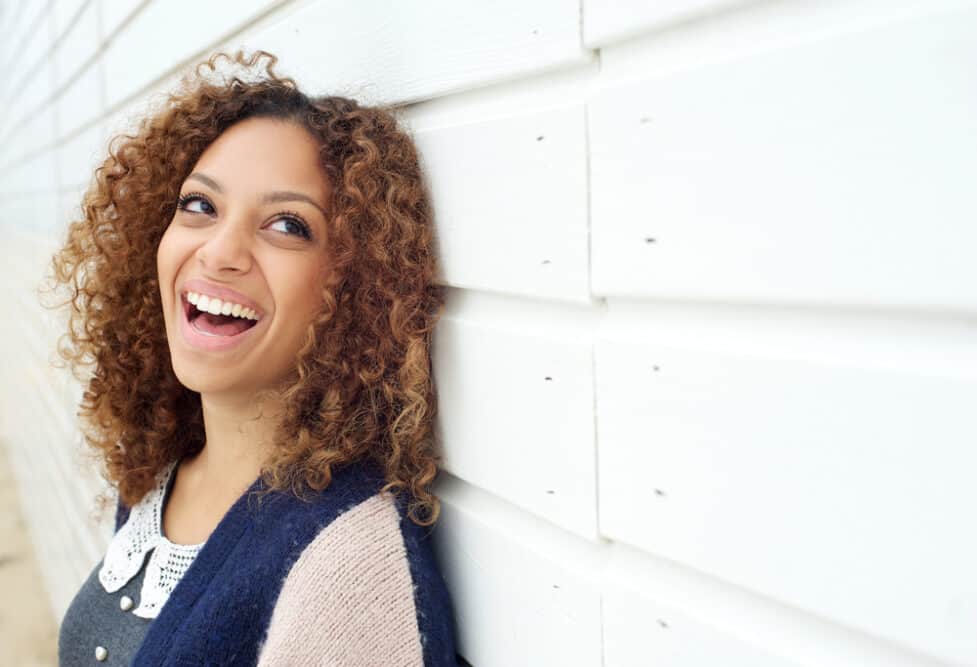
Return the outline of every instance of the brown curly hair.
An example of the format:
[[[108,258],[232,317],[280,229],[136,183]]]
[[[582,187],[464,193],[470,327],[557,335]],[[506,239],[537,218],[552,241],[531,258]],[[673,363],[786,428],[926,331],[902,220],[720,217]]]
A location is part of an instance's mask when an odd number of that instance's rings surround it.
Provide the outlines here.
[[[233,56],[218,52],[194,68],[132,134],[115,135],[82,200],[82,218],[69,224],[66,240],[52,258],[52,289],[67,289],[68,331],[58,343],[59,354],[86,383],[79,410],[85,439],[123,503],[131,507],[151,489],[156,475],[170,462],[203,449],[204,431],[200,395],[180,384],[172,368],[165,332],[155,259],[158,245],[175,209],[181,185],[205,149],[228,127],[251,116],[283,119],[302,125],[320,144],[320,163],[331,184],[328,230],[335,270],[322,295],[323,309],[310,325],[288,384],[273,390],[285,405],[272,454],[260,473],[268,490],[320,491],[330,484],[333,468],[370,457],[386,472],[386,490],[407,494],[409,518],[421,525],[433,525],[439,514],[439,501],[429,490],[438,470],[433,424],[436,406],[430,359],[431,335],[444,306],[443,287],[435,283],[437,269],[430,203],[412,139],[399,127],[393,108],[368,107],[341,96],[307,97],[291,79],[274,73],[277,57],[260,50],[247,57],[240,50]]]

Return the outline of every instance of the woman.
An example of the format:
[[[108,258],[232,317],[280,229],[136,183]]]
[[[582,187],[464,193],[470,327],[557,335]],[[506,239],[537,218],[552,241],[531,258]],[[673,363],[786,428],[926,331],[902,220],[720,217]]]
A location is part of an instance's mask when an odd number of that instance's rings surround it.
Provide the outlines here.
[[[86,440],[104,464],[106,478],[119,489],[115,533],[106,554],[71,603],[58,638],[61,664],[215,665],[455,665],[450,601],[427,539],[440,507],[430,488],[437,472],[432,427],[436,406],[428,353],[432,330],[444,304],[436,273],[430,210],[413,144],[389,112],[339,97],[309,98],[273,71],[275,57],[259,51],[250,58],[217,54],[200,66],[135,133],[115,140],[83,201],[84,217],[70,226],[66,242],[53,259],[55,281],[70,290],[70,327],[62,355],[77,366],[93,365],[79,412],[86,422]],[[261,76],[221,79],[215,75],[222,64]]]

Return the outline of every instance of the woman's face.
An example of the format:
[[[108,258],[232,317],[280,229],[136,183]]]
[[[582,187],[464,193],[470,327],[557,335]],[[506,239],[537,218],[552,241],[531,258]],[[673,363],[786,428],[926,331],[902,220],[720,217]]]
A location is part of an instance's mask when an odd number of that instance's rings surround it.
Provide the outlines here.
[[[329,184],[318,162],[318,145],[304,128],[289,122],[265,118],[251,118],[229,127],[206,149],[182,185],[179,205],[158,247],[157,264],[166,333],[175,374],[183,385],[195,391],[247,398],[259,390],[272,387],[290,373],[308,326],[321,307],[321,290],[328,267],[326,220]]]

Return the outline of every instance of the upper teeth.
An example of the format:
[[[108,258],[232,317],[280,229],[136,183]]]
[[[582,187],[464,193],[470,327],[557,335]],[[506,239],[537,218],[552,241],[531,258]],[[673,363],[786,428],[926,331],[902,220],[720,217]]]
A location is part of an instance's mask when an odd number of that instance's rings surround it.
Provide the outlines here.
[[[223,301],[217,298],[197,293],[191,291],[187,293],[187,300],[196,307],[200,311],[218,315],[230,315],[252,320],[259,320],[255,309],[246,307],[239,304],[228,301]]]

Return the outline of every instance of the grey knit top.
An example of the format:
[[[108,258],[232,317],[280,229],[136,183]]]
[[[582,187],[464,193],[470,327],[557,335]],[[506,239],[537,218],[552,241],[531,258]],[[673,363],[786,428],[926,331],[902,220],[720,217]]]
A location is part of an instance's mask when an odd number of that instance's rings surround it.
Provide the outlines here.
[[[58,651],[60,667],[74,667],[98,665],[128,666],[140,645],[152,619],[144,619],[130,612],[138,606],[140,591],[145,573],[145,563],[134,578],[114,593],[107,593],[99,582],[98,573],[101,561],[86,580],[68,608],[60,626]]]
[[[162,513],[174,481],[174,465],[162,472],[157,481],[157,489],[136,506],[143,511],[130,513],[129,522],[138,523],[141,530],[135,531],[136,525],[127,527],[128,534],[117,532],[106,556],[92,571],[68,607],[59,630],[59,666],[64,667],[115,665],[130,665],[166,595],[160,588],[179,579],[188,563],[180,562],[175,568],[172,553],[168,562],[156,563],[153,554],[160,547],[165,553],[175,548],[182,550],[179,559],[186,561],[195,548],[169,543],[163,535],[161,527]],[[147,571],[151,571],[148,590],[153,589],[152,600],[141,600]],[[108,558],[114,559],[115,568],[102,568]],[[108,592],[104,583],[111,575],[113,584]],[[153,533],[163,542],[154,547]]]

